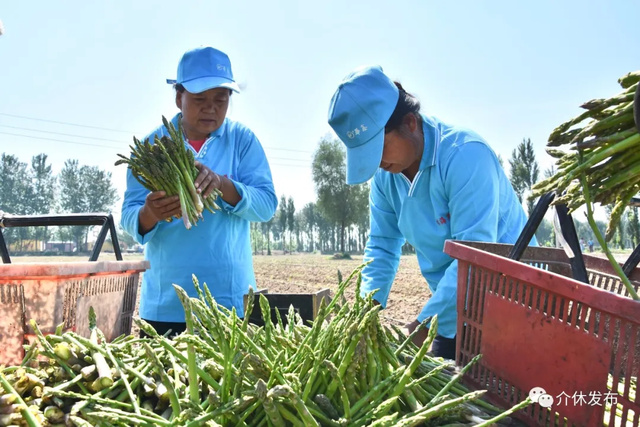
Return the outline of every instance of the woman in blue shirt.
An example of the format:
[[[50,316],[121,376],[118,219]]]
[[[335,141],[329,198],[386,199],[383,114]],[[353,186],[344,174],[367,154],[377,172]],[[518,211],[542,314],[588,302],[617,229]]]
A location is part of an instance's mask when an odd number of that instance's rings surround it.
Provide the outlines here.
[[[515,244],[528,219],[494,152],[482,138],[471,130],[448,124],[421,112],[420,103],[399,84],[390,80],[379,66],[357,68],[341,82],[331,101],[329,112],[329,124],[347,148],[347,184],[359,184],[371,180],[370,201],[370,230],[365,252],[365,261],[373,261],[363,269],[362,295],[375,291],[374,299],[385,307],[399,263],[402,246],[406,240],[415,248],[422,274],[427,282],[432,294],[414,321],[405,326],[411,333],[426,319],[438,314],[438,328],[431,352],[436,356],[455,359],[457,322],[457,262],[442,251],[447,239]],[[416,333],[414,342],[420,346],[428,334],[428,328]]]
[[[179,120],[184,128],[185,145],[193,154],[200,172],[195,182],[196,189],[205,197],[218,188],[223,193],[216,203],[222,208],[214,214],[204,210],[202,220],[188,230],[181,220],[163,221],[180,212],[178,196],[169,197],[163,192],[148,192],[127,170],[127,186],[122,207],[122,227],[140,243],[146,245],[144,257],[150,261],[150,269],[143,274],[139,316],[149,322],[161,335],[170,329],[177,334],[185,329],[184,310],[173,287],[174,283],[185,289],[190,296],[197,296],[192,280],[194,273],[201,284],[206,283],[217,302],[228,308],[235,307],[240,317],[244,316],[243,297],[255,283],[250,242],[250,222],[267,222],[277,210],[277,201],[269,165],[261,144],[251,130],[242,124],[226,117],[231,93],[240,91],[233,77],[230,61],[226,54],[211,47],[202,47],[185,52],[178,66],[177,80],[167,80],[176,88],[176,105],[181,111],[170,120],[177,129]],[[168,130],[162,125],[146,136],[152,143],[155,136],[168,135]]]

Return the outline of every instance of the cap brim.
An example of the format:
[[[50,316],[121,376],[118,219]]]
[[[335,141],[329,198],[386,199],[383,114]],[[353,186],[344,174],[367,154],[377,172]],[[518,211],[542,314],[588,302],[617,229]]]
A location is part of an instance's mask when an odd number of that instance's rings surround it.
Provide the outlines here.
[[[189,93],[200,93],[212,89],[221,87],[229,89],[240,94],[239,86],[234,82],[224,78],[216,77],[205,77],[202,78],[191,80],[187,82],[183,82],[182,85]],[[175,80],[166,79],[168,84],[174,84],[178,82]]]
[[[346,181],[348,185],[353,185],[365,183],[373,177],[380,166],[384,147],[384,127],[368,141],[360,146],[351,148],[347,148],[346,152],[347,156]]]

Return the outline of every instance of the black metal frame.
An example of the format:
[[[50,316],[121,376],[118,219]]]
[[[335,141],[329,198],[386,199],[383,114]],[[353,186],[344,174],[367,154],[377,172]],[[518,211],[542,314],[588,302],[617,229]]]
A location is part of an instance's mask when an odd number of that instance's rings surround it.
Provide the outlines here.
[[[97,261],[108,232],[110,232],[112,242],[115,254],[116,260],[121,261],[122,257],[114,220],[111,214],[101,213],[91,213],[87,214],[70,214],[38,215],[18,216],[5,214],[0,216],[0,229],[12,227],[47,226],[102,226],[92,252],[88,261]],[[0,253],[4,264],[10,264],[11,262],[7,247],[2,232],[0,232]]]
[[[589,284],[588,274],[582,252],[578,237],[572,217],[568,212],[568,207],[564,204],[557,204],[556,209],[559,219],[561,231],[565,239],[575,255],[570,261],[573,279]],[[520,260],[523,254],[541,223],[551,204],[556,196],[555,192],[551,192],[542,196],[538,201],[516,243],[509,254],[509,258],[515,260]],[[640,262],[640,246],[639,244],[628,258],[623,267],[623,270],[627,278]],[[635,200],[640,202],[640,198]]]

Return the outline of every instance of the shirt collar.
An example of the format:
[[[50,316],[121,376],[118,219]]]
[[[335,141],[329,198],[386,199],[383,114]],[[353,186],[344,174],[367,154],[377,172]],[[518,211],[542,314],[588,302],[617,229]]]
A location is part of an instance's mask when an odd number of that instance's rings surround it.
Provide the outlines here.
[[[424,147],[419,170],[423,170],[436,164],[436,159],[437,149],[440,143],[441,133],[436,120],[421,113],[424,138]]]

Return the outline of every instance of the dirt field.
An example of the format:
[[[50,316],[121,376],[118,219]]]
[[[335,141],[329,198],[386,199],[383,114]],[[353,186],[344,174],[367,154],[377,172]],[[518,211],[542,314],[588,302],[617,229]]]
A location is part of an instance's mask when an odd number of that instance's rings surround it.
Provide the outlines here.
[[[313,255],[278,255],[274,256],[254,256],[254,265],[258,289],[265,288],[271,293],[311,293],[326,288],[332,289],[332,294],[338,284],[337,273],[339,269],[345,279],[356,268],[362,263],[362,259],[356,256],[353,260],[332,260],[329,256]],[[402,256],[399,269],[389,297],[387,308],[383,313],[385,318],[397,324],[403,324],[413,321],[430,295],[426,281],[420,273],[416,256]],[[355,289],[355,281],[353,281],[354,286],[346,291],[347,297],[352,297]]]

